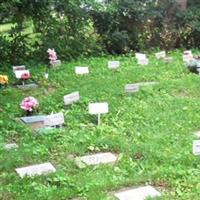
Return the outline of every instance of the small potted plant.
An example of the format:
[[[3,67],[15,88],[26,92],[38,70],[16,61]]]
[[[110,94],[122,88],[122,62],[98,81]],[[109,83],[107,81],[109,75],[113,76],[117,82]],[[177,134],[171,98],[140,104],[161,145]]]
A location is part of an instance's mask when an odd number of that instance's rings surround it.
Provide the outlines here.
[[[20,105],[21,109],[24,109],[22,110],[26,111],[27,116],[29,116],[33,114],[35,110],[36,112],[39,104],[37,100],[38,99],[33,98],[35,97],[30,96],[25,98],[24,98],[21,103]]]
[[[0,75],[0,88],[4,88],[8,83],[8,76],[4,75]]]
[[[53,66],[58,66],[62,63],[61,62],[60,60],[57,60],[57,55],[55,50],[53,49],[49,49],[47,50],[49,61],[50,59],[50,64]]]
[[[22,85],[26,84],[24,83],[29,80],[30,76],[30,74],[28,73],[24,73],[21,75]]]

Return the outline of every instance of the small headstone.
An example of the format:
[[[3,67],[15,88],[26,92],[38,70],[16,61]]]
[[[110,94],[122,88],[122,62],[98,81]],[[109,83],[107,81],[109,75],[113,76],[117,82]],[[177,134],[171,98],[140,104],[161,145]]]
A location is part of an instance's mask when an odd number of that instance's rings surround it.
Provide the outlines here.
[[[64,123],[64,115],[61,111],[60,113],[52,114],[45,117],[44,121],[44,125],[49,127],[62,126]]]
[[[56,60],[54,61],[50,61],[50,64],[54,67],[60,66],[61,64],[61,60]]]
[[[141,65],[148,65],[149,64],[149,60],[147,58],[145,59],[138,59],[138,64]]]
[[[20,65],[22,66],[13,66],[13,72],[19,70],[26,70],[26,69],[25,65]]]
[[[108,68],[114,70],[120,67],[120,62],[118,61],[108,61]]]
[[[166,52],[164,51],[160,51],[162,52],[155,53],[156,58],[159,59],[167,57],[166,56]]]
[[[34,83],[31,83],[31,84],[17,85],[17,88],[21,89],[26,90],[34,89],[38,87],[38,85]]]
[[[89,68],[87,67],[75,67],[75,73],[79,75],[88,74],[89,72]]]
[[[192,51],[190,50],[186,50],[188,51],[184,51],[183,54],[183,61],[187,63],[188,63],[194,59],[193,54],[192,56]]]
[[[86,156],[80,157],[80,160],[84,163],[88,165],[92,165],[105,164],[112,163],[112,164],[116,162],[117,161],[117,157],[116,155],[109,152],[107,153],[100,153]]]
[[[30,75],[30,74],[29,70],[18,70],[14,71],[14,72],[17,79],[21,79],[22,75],[25,74],[25,73]]]
[[[18,146],[16,143],[7,143],[9,144],[5,144],[4,148],[7,150],[15,149],[19,147]]]
[[[193,143],[193,154],[197,156],[200,155],[200,140],[194,140]]]
[[[134,93],[138,92],[140,88],[139,84],[129,84],[125,85],[125,92],[128,93]]]
[[[52,164],[48,162],[47,163],[39,164],[25,167],[19,168],[16,169],[17,174],[22,178],[26,176],[33,176],[45,174],[51,173],[56,171],[56,170]]]
[[[101,121],[100,116],[101,118],[101,114],[105,114],[108,113],[108,104],[107,102],[105,103],[90,103],[89,106],[89,113],[92,115],[98,115],[98,125],[100,125]]]
[[[200,131],[197,131],[193,134],[198,138],[200,138]]]
[[[74,103],[79,101],[80,99],[80,95],[78,91],[76,92],[74,92],[70,94],[64,96],[64,104],[66,105],[70,105]]]
[[[46,117],[47,116],[41,115],[39,116],[35,116],[23,117],[21,118],[22,122],[23,122],[29,126],[34,129],[42,128],[45,127],[44,122],[44,121]]]
[[[135,53],[135,55],[136,59],[141,60],[146,59],[146,55],[141,53]]]
[[[148,198],[152,198],[161,196],[161,193],[156,190],[156,189],[151,186],[143,186],[145,187],[140,187],[135,189],[131,189],[120,192],[115,193],[114,196],[120,200],[146,200]]]

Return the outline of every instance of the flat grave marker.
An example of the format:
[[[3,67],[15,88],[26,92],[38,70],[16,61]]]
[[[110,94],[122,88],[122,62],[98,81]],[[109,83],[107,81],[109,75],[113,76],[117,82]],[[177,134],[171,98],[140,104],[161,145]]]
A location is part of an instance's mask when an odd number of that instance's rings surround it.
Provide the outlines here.
[[[88,74],[89,72],[89,67],[82,67],[79,66],[75,67],[75,73],[78,75]]]
[[[98,115],[98,125],[100,125],[101,121],[100,116],[101,118],[101,114],[105,114],[108,113],[109,109],[108,108],[108,103],[106,102],[102,103],[90,103],[89,106],[89,113],[92,115]]]
[[[200,140],[194,140],[193,143],[193,154],[197,156],[199,156],[200,154]]]
[[[31,84],[17,85],[17,88],[24,90],[28,90],[37,88],[38,86],[38,85],[34,83],[29,83]]]
[[[45,174],[51,173],[56,171],[56,170],[53,165],[49,162],[46,162],[48,163],[44,163],[35,165],[27,166],[28,167],[17,168],[16,170],[17,174],[22,178],[26,176],[33,176]]]
[[[119,68],[120,66],[120,62],[118,61],[108,61],[108,68],[114,70]]]
[[[138,64],[141,65],[148,65],[149,64],[149,60],[147,58],[145,59],[138,59]]]
[[[64,96],[64,104],[66,105],[70,105],[74,103],[79,101],[80,99],[80,95],[78,91],[76,92],[74,92]]]
[[[44,121],[44,125],[48,127],[62,126],[64,123],[64,115],[61,111],[60,113],[52,114],[45,117]]]
[[[125,92],[128,93],[135,93],[139,91],[140,87],[140,85],[138,84],[128,84],[126,85],[125,86]]]
[[[57,67],[61,65],[61,60],[56,60],[54,61],[50,61],[50,63],[53,67]]]
[[[160,51],[162,52],[155,53],[156,58],[159,59],[167,57],[166,56],[166,52],[164,51]]]
[[[5,150],[17,149],[18,147],[19,146],[15,143],[7,143],[9,144],[5,144],[4,149],[5,147]]]
[[[45,115],[41,115],[37,116],[33,116],[25,117],[20,118],[22,122],[26,124],[32,128],[35,129],[43,128],[45,127],[44,122],[44,121],[46,117]]]
[[[117,199],[122,200],[146,200],[148,198],[152,198],[161,196],[161,193],[156,190],[156,189],[151,186],[143,186],[145,187],[134,188],[136,189],[131,189],[115,193],[114,195]]]
[[[106,153],[99,153],[91,155],[80,157],[80,160],[87,165],[91,165],[106,164],[112,163],[112,164],[116,162],[117,160],[117,156],[115,154],[108,152]]]
[[[13,72],[17,71],[18,70],[26,70],[26,66],[25,65],[22,65],[18,66],[13,66]]]
[[[183,61],[187,63],[189,63],[192,59],[193,61],[193,57],[192,52],[191,50],[186,50],[188,51],[184,51],[183,54]]]
[[[140,53],[135,53],[135,56],[137,60],[142,60],[146,59],[146,54]]]

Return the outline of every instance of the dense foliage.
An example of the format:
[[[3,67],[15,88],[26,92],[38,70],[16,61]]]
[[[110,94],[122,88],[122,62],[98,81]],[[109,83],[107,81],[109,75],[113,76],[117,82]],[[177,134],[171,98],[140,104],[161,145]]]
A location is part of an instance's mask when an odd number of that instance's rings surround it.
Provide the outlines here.
[[[46,60],[46,50],[49,48],[55,48],[61,59],[69,60],[83,55],[98,54],[102,52],[115,53],[119,54],[129,52],[133,50],[138,50],[157,47],[161,48],[170,49],[178,47],[199,47],[200,43],[199,35],[200,31],[200,2],[197,0],[185,1],[175,0],[106,0],[102,1],[88,0],[69,0],[49,1],[45,0],[41,1],[36,0],[32,1],[26,0],[14,0],[10,1],[4,1],[0,6],[0,21],[1,25],[0,36],[0,56],[5,63],[19,63],[31,58]],[[6,30],[2,29],[8,22],[12,28]]]

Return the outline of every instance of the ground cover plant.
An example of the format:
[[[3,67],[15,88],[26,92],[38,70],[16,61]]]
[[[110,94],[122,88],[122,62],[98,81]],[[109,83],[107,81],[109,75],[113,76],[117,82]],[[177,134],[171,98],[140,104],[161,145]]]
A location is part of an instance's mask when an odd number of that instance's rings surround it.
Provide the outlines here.
[[[176,50],[170,54],[174,58],[172,63],[166,64],[161,60],[157,60],[152,53],[149,57],[150,63],[146,67],[137,65],[136,60],[133,55],[128,56],[83,58],[76,61],[64,63],[57,69],[49,71],[49,79],[43,78],[48,68],[44,65],[29,66],[32,76],[40,86],[36,90],[24,91],[16,88],[12,85],[15,81],[12,71],[8,72],[9,84],[6,88],[0,90],[0,127],[1,131],[0,138],[0,199],[4,200],[19,199],[62,200],[84,197],[89,200],[103,200],[114,199],[110,193],[124,187],[152,184],[162,192],[162,196],[158,198],[163,200],[174,199],[199,199],[199,158],[192,155],[192,142],[195,137],[192,133],[199,129],[200,95],[199,88],[200,80],[198,75],[189,73],[182,59],[182,53]],[[63,111],[65,118],[64,128],[51,131],[45,134],[37,134],[19,121],[19,117],[26,115],[20,108],[21,101],[28,96],[34,96],[39,102],[39,113],[44,114]],[[89,153],[109,151],[119,154],[119,160],[114,166],[104,165],[79,169],[69,155],[81,156]],[[49,161],[56,167],[57,172],[44,176],[28,177],[21,179],[15,172],[15,168],[44,162]],[[105,100],[109,105],[109,113],[103,116],[101,126],[96,126],[96,117],[89,115],[87,109],[89,102],[100,102]],[[159,81],[156,85],[142,87],[138,93],[130,95],[124,93],[124,84],[142,82],[145,81]],[[73,91],[80,91],[81,101],[71,106],[64,106],[63,96]],[[77,76],[74,72],[74,66],[89,66],[90,74],[83,76]],[[118,71],[112,71],[107,68],[107,60],[118,60],[122,63]],[[19,145],[18,149],[8,151],[4,149],[4,143],[15,142]]]

